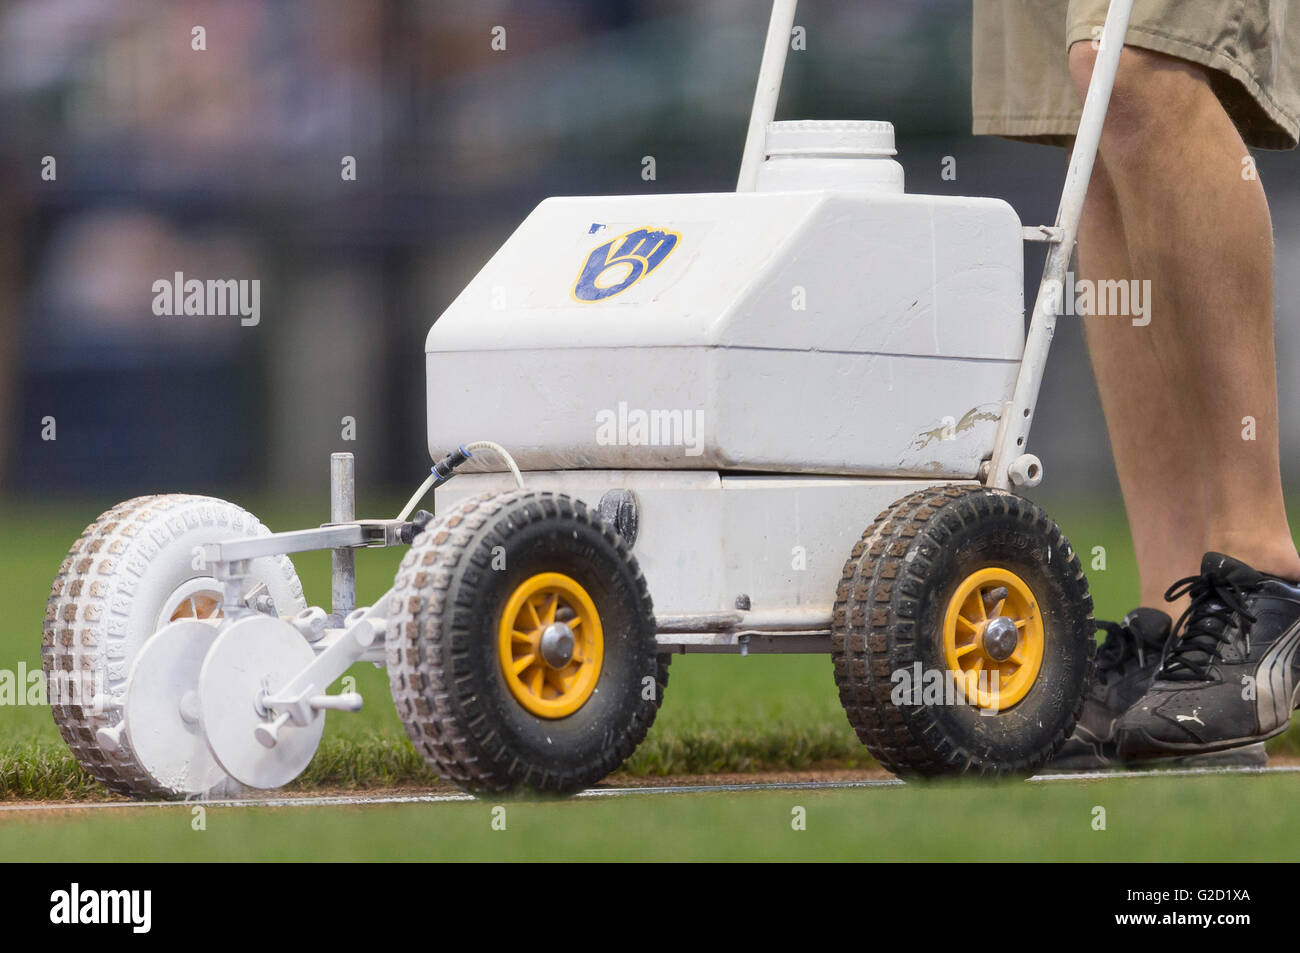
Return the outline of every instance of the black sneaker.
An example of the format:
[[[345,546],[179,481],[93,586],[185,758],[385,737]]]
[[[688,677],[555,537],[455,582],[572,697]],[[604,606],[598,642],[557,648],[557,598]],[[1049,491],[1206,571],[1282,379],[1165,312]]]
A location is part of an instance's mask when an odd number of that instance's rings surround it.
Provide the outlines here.
[[[1258,571],[1237,560],[1218,553],[1204,555],[1200,574],[1178,581],[1165,593],[1169,600],[1189,594],[1192,602],[1178,623],[1162,659],[1161,666],[1147,694],[1121,717],[1117,726],[1118,753],[1125,760],[1220,751],[1255,744],[1285,731],[1296,703],[1300,672],[1300,585]]]
[[[1093,681],[1074,732],[1047,766],[1047,770],[1095,770],[1116,766],[1115,726],[1119,718],[1135,702],[1145,694],[1159,666],[1163,650],[1171,629],[1171,619],[1165,612],[1155,609],[1140,607],[1131,612],[1119,623],[1098,620],[1098,628],[1106,631],[1107,635],[1096,655]]]

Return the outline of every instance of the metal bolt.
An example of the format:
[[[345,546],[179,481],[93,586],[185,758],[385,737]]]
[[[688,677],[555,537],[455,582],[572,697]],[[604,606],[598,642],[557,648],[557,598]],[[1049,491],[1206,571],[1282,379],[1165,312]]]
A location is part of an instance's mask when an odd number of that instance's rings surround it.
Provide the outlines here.
[[[198,725],[200,718],[200,709],[198,697],[196,691],[190,690],[183,695],[179,704],[179,712],[183,720],[189,725]]]
[[[998,616],[988,621],[983,631],[982,640],[984,650],[990,657],[999,662],[1007,660],[1017,648],[1019,634],[1014,622],[1011,618],[1004,616]]]
[[[324,636],[328,617],[322,608],[313,606],[303,610],[290,619],[290,624],[301,633],[308,642],[317,642]]]
[[[1008,589],[1004,586],[1000,586],[984,593],[982,597],[986,610],[992,610],[998,607],[999,604],[1008,597],[1009,593]]]
[[[567,665],[572,659],[576,643],[572,629],[565,622],[554,622],[544,629],[539,644],[539,649],[543,659],[550,668],[559,670]]]

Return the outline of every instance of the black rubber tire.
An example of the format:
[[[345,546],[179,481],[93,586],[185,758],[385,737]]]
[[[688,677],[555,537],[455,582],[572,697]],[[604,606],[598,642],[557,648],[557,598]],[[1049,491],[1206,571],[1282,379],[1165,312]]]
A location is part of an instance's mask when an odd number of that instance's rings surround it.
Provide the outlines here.
[[[900,499],[874,521],[853,549],[837,589],[832,626],[832,651],[835,679],[846,714],[860,739],[886,768],[900,776],[913,778],[957,774],[1029,776],[1045,763],[1073,731],[1091,678],[1094,650],[1092,600],[1078,558],[1057,525],[1038,506],[1015,494],[981,487],[949,486],[931,487]],[[921,663],[923,671],[948,669],[942,647],[942,615],[957,585],[969,574],[990,564],[1011,569],[1029,585],[1042,613],[1045,635],[1044,657],[1036,681],[1023,700],[994,715],[981,714],[973,705],[894,704],[892,674]]]
[[[397,573],[387,639],[388,670],[394,702],[413,744],[438,775],[473,793],[506,792],[521,788],[565,795],[592,786],[618,767],[644,739],[655,718],[666,687],[670,656],[658,654],[652,605],[644,576],[619,536],[581,502],[550,492],[522,490],[476,497],[435,518],[416,539]],[[551,720],[531,714],[510,693],[498,664],[496,631],[501,608],[520,581],[541,570],[564,572],[579,582],[595,602],[604,630],[604,659],[594,693],[574,714]],[[504,557],[504,569],[492,569],[494,557]]]

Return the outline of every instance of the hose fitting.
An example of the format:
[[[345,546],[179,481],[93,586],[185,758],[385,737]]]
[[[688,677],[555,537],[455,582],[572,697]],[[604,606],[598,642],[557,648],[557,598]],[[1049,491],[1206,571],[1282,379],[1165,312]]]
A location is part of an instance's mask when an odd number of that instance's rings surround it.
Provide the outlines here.
[[[438,461],[432,466],[431,471],[436,478],[432,488],[440,486],[449,480],[455,475],[454,471],[472,457],[472,453],[462,444],[455,450],[447,454],[443,459]]]

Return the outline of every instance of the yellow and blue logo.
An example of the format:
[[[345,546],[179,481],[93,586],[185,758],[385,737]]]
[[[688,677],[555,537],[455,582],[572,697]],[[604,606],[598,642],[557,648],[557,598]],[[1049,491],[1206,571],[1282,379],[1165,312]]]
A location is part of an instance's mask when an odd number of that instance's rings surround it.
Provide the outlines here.
[[[628,289],[660,265],[674,249],[680,237],[678,233],[659,229],[639,228],[628,232],[594,249],[589,255],[579,274],[572,291],[572,297],[578,301],[595,302],[607,299]]]

